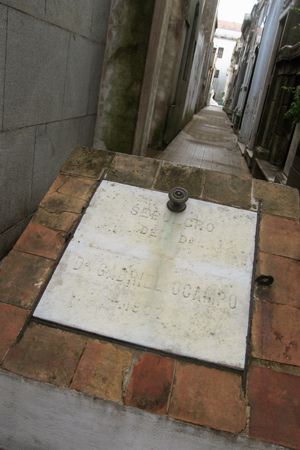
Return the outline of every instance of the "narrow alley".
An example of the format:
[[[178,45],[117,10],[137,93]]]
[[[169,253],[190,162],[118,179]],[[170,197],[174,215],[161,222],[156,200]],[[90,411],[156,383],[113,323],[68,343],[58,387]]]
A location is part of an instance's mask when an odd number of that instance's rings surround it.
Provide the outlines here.
[[[210,170],[237,175],[243,177],[247,177],[251,176],[250,172],[238,146],[237,139],[231,128],[229,119],[221,107],[217,106],[207,106],[197,113],[193,118],[160,155],[158,159],[167,161],[178,164]]]
[[[44,0],[38,1],[0,0],[0,418],[0,450],[154,450],[300,450],[300,202],[300,0]]]

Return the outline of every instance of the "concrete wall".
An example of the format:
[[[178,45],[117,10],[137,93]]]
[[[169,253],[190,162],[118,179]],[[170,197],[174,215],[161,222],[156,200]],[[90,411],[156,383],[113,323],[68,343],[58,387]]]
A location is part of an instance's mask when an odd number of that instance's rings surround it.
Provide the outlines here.
[[[99,85],[105,48],[110,0],[32,0],[8,0],[0,2],[0,188],[1,195],[0,210],[0,257],[7,252],[26,224],[51,184],[73,147],[78,144],[89,146],[92,144],[97,108]]]
[[[163,1],[156,1],[154,10],[146,62],[140,101],[133,149],[132,153],[135,155],[146,156],[151,133],[151,119],[153,115],[156,100],[160,81],[160,75],[168,31],[168,27],[170,19],[171,10],[174,4],[173,0],[167,0]]]
[[[283,32],[276,57],[276,63],[272,72],[272,76],[261,117],[255,141],[254,152],[254,157],[265,159],[280,169],[284,168],[294,132],[295,126],[293,123],[293,118],[285,118],[285,114],[290,108],[293,99],[293,95],[292,91],[282,89],[282,85],[291,89],[299,86],[300,78],[299,31],[294,28],[299,22],[299,14],[291,8],[282,21]]]
[[[71,390],[55,387],[45,383],[40,383],[0,371],[0,446],[6,450],[96,450],[151,450],[155,449],[172,450],[279,450],[279,446],[253,440],[239,436],[234,436],[229,433],[222,433],[173,420],[163,416],[148,413],[137,409],[125,407],[112,402],[106,401]]]
[[[209,71],[218,0],[208,0],[200,2],[181,0],[175,0],[173,4],[163,59],[157,96],[152,121],[152,137],[150,146],[156,148],[163,148],[185,125],[193,116],[194,112],[198,109],[197,104],[205,104],[205,86]],[[199,15],[195,17],[196,10]]]
[[[208,95],[209,90],[211,82],[211,74],[212,70],[211,66],[213,49],[213,38],[215,30],[219,0],[211,0],[205,2],[203,13],[203,19],[201,24],[200,33],[203,37],[205,42],[204,50],[205,52],[202,58],[202,64],[198,97],[196,107],[196,112],[198,111],[207,105]]]
[[[182,127],[184,127],[193,117],[198,96],[199,89],[201,80],[201,74],[203,63],[203,57],[205,54],[205,45],[206,45],[203,34],[199,32],[197,35],[197,38],[195,42],[195,49],[194,58],[187,90],[186,99],[183,114]]]
[[[213,11],[215,17],[218,1],[192,0],[153,0],[146,2],[135,0],[112,0],[105,60],[102,75],[97,119],[94,142],[96,148],[138,155],[146,155],[147,147],[162,148],[173,139],[176,135],[193,116],[199,95],[202,67],[209,68],[205,61],[210,59],[211,44],[200,30],[203,19],[204,4]],[[210,20],[210,38],[214,27],[214,22]]]
[[[155,0],[142,1],[138,0],[112,0],[111,7],[106,51],[103,71],[101,80],[97,122],[95,131],[94,144],[96,148],[127,153],[132,153],[143,81],[154,8]]]
[[[164,145],[164,138],[165,124],[168,111],[170,105],[174,99],[175,89],[180,67],[181,58],[184,44],[185,22],[185,16],[186,0],[173,0],[167,34],[162,61],[160,75],[151,126],[151,138],[150,147],[162,148]]]
[[[239,141],[247,145],[249,149],[253,149],[257,131],[270,79],[271,74],[275,59],[278,46],[278,41],[279,19],[283,9],[284,0],[273,0],[270,4],[266,23],[264,29],[254,72],[252,82],[247,101],[239,135]]]
[[[197,67],[200,62],[195,60],[195,57],[200,26],[203,16],[204,0],[201,1],[191,0],[186,4],[185,25],[185,31],[182,42],[183,45],[181,55],[179,62],[180,64],[173,97],[172,95],[172,102],[169,106],[168,114],[166,120],[164,139],[166,143],[170,143],[185,125],[184,119],[184,113],[187,109],[190,102],[188,92],[191,92],[191,87],[190,82],[193,83],[194,77],[193,72],[196,64]],[[200,56],[198,52],[196,56]],[[199,83],[197,79],[197,87]]]

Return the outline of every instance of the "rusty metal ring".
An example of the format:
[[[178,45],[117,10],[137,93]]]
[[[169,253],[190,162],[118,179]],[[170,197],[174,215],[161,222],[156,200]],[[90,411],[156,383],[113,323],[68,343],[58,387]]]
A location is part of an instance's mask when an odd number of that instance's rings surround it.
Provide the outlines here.
[[[272,276],[268,275],[261,275],[256,278],[255,282],[262,286],[269,286],[273,284],[274,280],[274,278]]]

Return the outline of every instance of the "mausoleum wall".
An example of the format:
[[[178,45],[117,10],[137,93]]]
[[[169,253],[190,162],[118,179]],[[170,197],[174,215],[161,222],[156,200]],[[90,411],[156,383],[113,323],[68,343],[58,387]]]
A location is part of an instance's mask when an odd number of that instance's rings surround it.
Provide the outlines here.
[[[58,173],[63,163],[75,145],[92,145],[95,125],[100,78],[105,45],[110,4],[110,0],[62,0],[58,2],[53,0],[2,0],[0,4],[0,181],[1,200],[0,205],[0,257],[7,252],[26,225]]]
[[[59,448],[64,441],[64,448],[82,448],[80,442],[84,442],[85,448],[95,448],[96,442],[105,443],[103,448],[140,448],[137,443],[144,441],[143,448],[194,448],[269,449],[276,450],[281,446],[300,450],[300,397],[300,331],[299,278],[300,272],[299,199],[297,190],[252,179],[171,164],[156,160],[110,152],[76,147],[40,205],[32,220],[2,265],[0,271],[0,373],[2,392],[0,398],[0,446],[8,450],[12,448]],[[258,222],[249,321],[249,332],[245,357],[246,364],[242,370],[131,344],[36,318],[33,314],[40,298],[94,193],[103,180],[146,189],[167,194],[174,185],[184,187],[194,199],[258,213]],[[256,277],[263,274],[274,277],[274,283],[267,285],[255,283]],[[241,237],[248,238],[240,229]],[[209,428],[218,431],[209,433]]]

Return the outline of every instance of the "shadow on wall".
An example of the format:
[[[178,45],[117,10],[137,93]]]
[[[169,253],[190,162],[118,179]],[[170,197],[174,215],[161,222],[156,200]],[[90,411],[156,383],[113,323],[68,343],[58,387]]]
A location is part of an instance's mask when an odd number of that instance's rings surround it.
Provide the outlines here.
[[[0,207],[0,258],[9,250],[24,228],[73,148],[78,144],[91,146],[93,141],[100,78],[105,47],[110,4],[110,0],[81,1],[73,0],[71,10],[68,1],[43,0],[39,2],[2,1],[0,5],[0,99],[2,103],[0,110],[0,164],[1,168],[0,185],[1,198]],[[15,5],[18,9],[12,8],[11,4]]]

